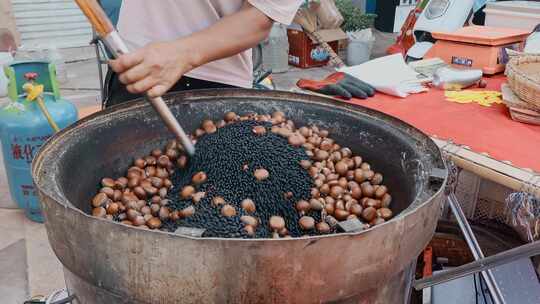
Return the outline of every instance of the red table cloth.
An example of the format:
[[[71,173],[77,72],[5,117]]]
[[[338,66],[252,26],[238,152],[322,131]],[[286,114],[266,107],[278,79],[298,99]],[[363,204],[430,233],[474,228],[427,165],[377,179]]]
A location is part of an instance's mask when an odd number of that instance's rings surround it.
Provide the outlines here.
[[[510,117],[508,110],[504,104],[494,104],[490,107],[481,106],[475,103],[461,104],[447,101],[443,91],[433,88],[425,93],[413,94],[406,98],[399,98],[379,93],[372,98],[365,100],[354,99],[348,102],[368,107],[396,117],[418,128],[427,134],[441,139],[450,140],[457,144],[467,146],[475,152],[486,153],[498,160],[511,162],[514,166],[531,169],[540,173],[540,126],[531,125],[513,121]],[[487,78],[488,86],[484,90],[494,90],[499,91],[506,78],[502,76]]]

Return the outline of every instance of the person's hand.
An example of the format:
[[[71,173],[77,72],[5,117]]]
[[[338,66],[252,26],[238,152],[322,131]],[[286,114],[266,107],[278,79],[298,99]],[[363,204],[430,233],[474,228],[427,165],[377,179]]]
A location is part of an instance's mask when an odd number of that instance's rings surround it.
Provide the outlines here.
[[[117,59],[109,61],[112,70],[119,74],[119,80],[126,85],[127,90],[132,93],[137,94],[147,92],[149,97],[157,97],[164,94],[186,73],[195,67],[190,60],[192,54],[184,49],[180,41],[166,42],[152,43],[142,48],[127,54],[122,55]]]

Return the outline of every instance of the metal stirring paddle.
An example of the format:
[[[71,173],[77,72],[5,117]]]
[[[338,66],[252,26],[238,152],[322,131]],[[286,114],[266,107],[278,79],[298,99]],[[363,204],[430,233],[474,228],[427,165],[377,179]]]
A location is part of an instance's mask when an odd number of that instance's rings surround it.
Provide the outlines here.
[[[112,54],[114,58],[118,58],[120,55],[128,53],[129,51],[125,43],[112,24],[112,23],[96,0],[75,0],[81,10],[95,29],[100,39],[101,39]],[[152,105],[168,128],[180,141],[188,154],[191,156],[195,154],[195,148],[192,142],[187,135],[164,101],[161,97],[153,98],[148,97]]]

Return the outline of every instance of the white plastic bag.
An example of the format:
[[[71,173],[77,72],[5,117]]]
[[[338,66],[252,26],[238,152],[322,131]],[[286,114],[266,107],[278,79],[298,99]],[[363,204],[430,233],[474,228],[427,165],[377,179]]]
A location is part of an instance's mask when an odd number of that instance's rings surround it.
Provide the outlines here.
[[[0,98],[3,97],[7,96],[8,90],[8,79],[5,75],[4,70],[4,66],[10,64],[13,60],[11,53],[7,52],[0,52]]]
[[[54,64],[56,68],[56,77],[59,83],[63,84],[67,82],[68,81],[68,77],[66,68],[66,64],[60,52],[55,45],[50,45],[47,49],[47,57],[48,61]]]
[[[370,60],[371,55],[375,39],[372,32],[371,28],[366,29],[354,32],[347,32],[348,37],[347,56],[347,64],[350,66],[361,64]]]
[[[524,50],[524,53],[533,54],[540,54],[540,25],[539,25],[537,26],[536,26],[532,34],[527,38]]]

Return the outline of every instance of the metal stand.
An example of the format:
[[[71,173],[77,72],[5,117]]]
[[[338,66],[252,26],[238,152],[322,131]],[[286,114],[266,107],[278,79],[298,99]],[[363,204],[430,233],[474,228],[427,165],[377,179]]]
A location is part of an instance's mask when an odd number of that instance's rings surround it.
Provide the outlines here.
[[[419,290],[480,272],[491,295],[492,303],[497,304],[516,303],[516,298],[515,294],[518,293],[518,303],[537,303],[540,297],[537,293],[526,300],[521,298],[518,291],[508,291],[514,287],[504,289],[507,284],[522,286],[525,292],[538,288],[538,282],[533,268],[533,279],[531,279],[528,263],[520,264],[520,259],[528,258],[532,256],[540,254],[540,242],[530,243],[486,258],[483,253],[462,209],[455,194],[455,190],[459,173],[458,169],[452,162],[448,161],[449,173],[449,179],[446,190],[448,205],[455,217],[475,260],[476,261],[450,270],[443,271],[429,277],[418,280],[413,283],[414,288]],[[509,263],[513,263],[508,277],[499,272],[498,276],[493,273],[499,271],[495,268]],[[528,286],[519,285],[519,279],[524,278]],[[499,283],[504,285],[501,290]],[[523,264],[526,268],[520,268]],[[506,302],[505,295],[508,296]],[[523,269],[522,273],[519,269]]]
[[[471,228],[463,212],[455,194],[453,190],[449,195],[447,199],[449,205],[454,215],[470,249],[472,253],[475,260],[478,261],[485,258],[485,257]],[[504,299],[491,270],[481,271],[481,274],[485,282],[495,304],[501,304],[505,303]]]
[[[415,289],[419,290],[436,285],[447,282],[483,271],[489,270],[499,266],[514,262],[518,259],[531,257],[540,254],[540,242],[534,242],[502,252],[498,254],[467,264],[455,268],[415,281],[413,285]]]
[[[471,228],[455,194],[455,188],[456,188],[459,175],[459,170],[451,161],[447,161],[447,164],[449,172],[449,178],[446,191],[448,204],[457,221],[460,228],[471,251],[476,261],[483,260],[485,257]],[[494,304],[504,304],[505,302],[503,297],[491,270],[487,270],[480,272],[483,278],[491,295]],[[425,279],[424,284],[425,285],[419,284],[419,280],[414,283],[414,287],[419,290],[424,288],[426,286],[431,284],[427,282],[433,281],[433,276]],[[439,274],[439,276],[446,273],[446,272]],[[456,277],[448,280],[457,279]]]

